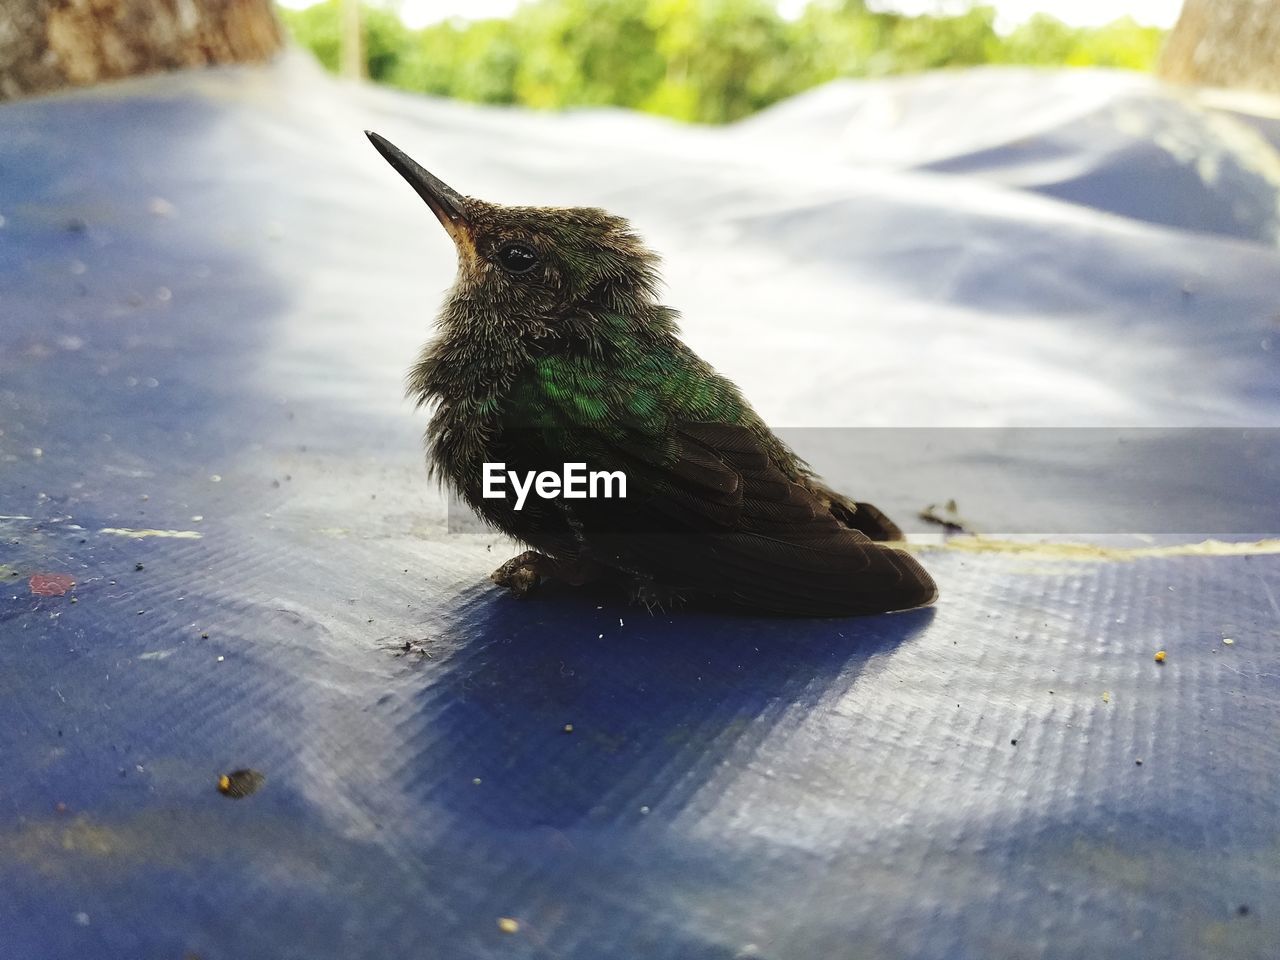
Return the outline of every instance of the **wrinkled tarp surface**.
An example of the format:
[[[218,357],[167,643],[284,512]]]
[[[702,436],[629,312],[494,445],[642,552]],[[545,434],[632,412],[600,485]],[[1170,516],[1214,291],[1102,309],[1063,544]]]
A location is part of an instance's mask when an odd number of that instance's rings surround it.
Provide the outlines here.
[[[844,621],[786,621],[694,611],[649,614],[611,596],[561,592],[519,603],[484,581],[512,546],[491,534],[449,534],[444,497],[426,482],[416,415],[400,386],[454,270],[451,244],[421,204],[363,140],[364,127],[385,134],[463,192],[513,203],[599,204],[630,217],[666,259],[669,302],[683,311],[686,335],[837,485],[907,515],[945,497],[950,453],[919,453],[931,472],[866,479],[857,457],[832,456],[808,431],[865,428],[1272,428],[1280,425],[1280,112],[1163,90],[1142,77],[989,71],[823,88],[734,127],[707,131],[609,111],[542,116],[338,86],[301,60],[273,67],[166,76],[0,107],[0,957],[9,958],[773,958],[1275,958],[1280,933],[1280,569],[1272,527],[1232,525],[1233,496],[1216,496],[1221,524],[1168,526],[1164,539],[1114,538],[1098,550],[1039,540],[917,542],[943,593],[935,610]],[[1109,461],[1036,460],[1046,484],[1070,475],[1085,499],[1164,503],[1186,477],[1179,464],[1131,481],[1116,451]],[[217,777],[241,767],[266,774],[259,792],[235,801],[217,792]],[[1239,497],[1270,503],[1266,457]],[[1237,533],[1228,546],[1194,546],[1224,529]]]

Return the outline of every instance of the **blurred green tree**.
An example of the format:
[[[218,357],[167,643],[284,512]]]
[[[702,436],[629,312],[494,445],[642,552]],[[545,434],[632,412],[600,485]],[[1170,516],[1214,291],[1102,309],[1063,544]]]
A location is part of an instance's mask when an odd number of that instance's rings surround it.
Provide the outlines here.
[[[977,65],[998,60],[1000,40],[994,28],[995,9],[987,6],[975,6],[961,15],[946,17],[926,16],[903,18],[896,22],[889,37],[888,46],[894,73],[922,71],[944,67]]]
[[[1093,66],[1140,70],[1150,70],[1157,61],[1165,40],[1166,32],[1156,28],[1143,26],[1128,17],[1116,20],[1101,29],[1081,31],[1075,47],[1065,63],[1069,66]]]
[[[790,30],[792,58],[805,86],[812,86],[842,76],[879,76],[894,72],[894,56],[889,46],[895,26],[902,18],[895,15],[869,11],[864,0],[816,0],[807,5]]]
[[[407,47],[388,73],[387,82],[403,89],[486,103],[510,104],[517,102],[516,77],[526,51],[511,20],[489,19],[466,24],[443,23],[426,28],[410,38]]]
[[[1004,38],[996,32],[994,9],[981,4],[955,16],[909,16],[870,10],[865,0],[812,0],[793,23],[781,19],[772,0],[528,0],[508,19],[447,22],[410,32],[386,7],[367,10],[365,24],[369,77],[404,89],[482,102],[520,104],[540,108],[607,105],[639,109],[688,121],[720,124],[741,118],[790,95],[838,77],[864,77],[987,63],[1099,66],[1149,70],[1158,54],[1164,33],[1124,19],[1098,29],[1077,29],[1045,15],[1036,16]],[[329,70],[338,66],[340,0],[327,0],[307,10],[283,13],[297,40],[313,51]]]
[[[639,107],[663,76],[664,66],[655,31],[643,2],[632,0],[546,0],[521,6],[512,20],[521,40],[523,56],[516,74],[516,91],[519,102],[536,107],[559,107],[582,104]]]
[[[301,10],[280,9],[281,15],[297,43],[311,51],[325,68],[335,73],[339,71],[341,21],[340,0],[325,0],[321,3]]]
[[[1043,13],[1035,15],[1012,31],[1004,40],[1001,61],[1009,63],[1042,66],[1060,66],[1068,63],[1077,44],[1079,32],[1056,18]]]
[[[801,89],[791,69],[791,45],[785,25],[767,0],[651,0],[647,16],[656,38],[656,50],[665,66],[660,82],[641,105],[644,109],[689,121],[720,123],[742,118]]]

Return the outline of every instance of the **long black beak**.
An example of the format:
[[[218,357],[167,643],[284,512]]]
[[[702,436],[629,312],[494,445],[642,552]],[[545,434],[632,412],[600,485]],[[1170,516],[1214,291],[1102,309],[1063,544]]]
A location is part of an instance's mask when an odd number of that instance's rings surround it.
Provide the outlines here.
[[[459,194],[420,165],[388,140],[376,133],[366,130],[366,135],[381,155],[413,188],[427,204],[453,239],[459,244],[469,237],[469,224],[465,212],[465,201]]]

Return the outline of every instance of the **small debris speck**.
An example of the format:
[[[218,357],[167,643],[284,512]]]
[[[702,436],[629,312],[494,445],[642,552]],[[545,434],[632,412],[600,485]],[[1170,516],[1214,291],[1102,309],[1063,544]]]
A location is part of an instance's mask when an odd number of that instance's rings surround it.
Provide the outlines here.
[[[506,934],[516,934],[519,930],[519,922],[513,918],[503,917],[498,919],[497,924],[500,931]]]
[[[72,917],[76,925],[83,926],[88,926],[90,923],[90,918],[88,914],[84,912],[78,912]]]
[[[1011,745],[1016,746],[1018,745],[1018,739],[1015,738],[1010,741]]]
[[[1101,698],[1104,703],[1110,703],[1110,695],[1109,691],[1104,690],[1102,693]]]
[[[224,662],[224,656],[220,655],[217,658],[217,662]]]
[[[220,793],[231,798],[236,799],[247,797],[259,790],[265,781],[265,775],[258,771],[252,769],[244,768],[220,776],[218,780],[218,789]]]
[[[1223,644],[1229,646],[1234,644],[1234,640],[1230,638],[1224,638],[1222,641]]]
[[[644,805],[640,807],[639,812],[643,815],[647,815],[650,811],[650,806]]]
[[[199,635],[201,639],[207,639],[209,638],[209,634],[207,632],[203,632]]]
[[[574,733],[574,725],[571,723],[565,723],[562,729],[564,733],[569,734]]]
[[[1155,653],[1154,657],[1154,661],[1161,664],[1165,662],[1167,654],[1165,650],[1160,650]]]
[[[144,564],[141,562],[135,562],[135,571],[144,571]]]
[[[1239,916],[1243,917],[1248,915],[1250,911],[1250,907],[1246,904],[1242,904],[1238,906],[1236,911]]]
[[[1144,765],[1143,764],[1143,759],[1138,757],[1135,761],[1135,765],[1140,766]]]
[[[478,777],[472,779],[472,784],[478,786],[482,784],[482,779]]]
[[[176,213],[176,209],[172,203],[162,197],[156,196],[150,199],[148,203],[148,210],[152,215],[160,217],[171,217]]]

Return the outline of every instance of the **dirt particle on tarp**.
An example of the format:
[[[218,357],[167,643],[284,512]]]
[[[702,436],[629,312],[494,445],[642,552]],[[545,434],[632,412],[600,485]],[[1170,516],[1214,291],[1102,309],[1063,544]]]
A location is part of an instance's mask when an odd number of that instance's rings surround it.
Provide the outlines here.
[[[171,217],[175,215],[177,211],[176,207],[171,202],[164,198],[159,196],[154,196],[149,199],[147,206],[148,211],[153,215],[159,217]]]
[[[1167,656],[1166,651],[1160,650],[1154,654],[1154,661],[1159,664],[1163,664],[1166,660]]]
[[[507,917],[498,918],[497,924],[500,931],[506,934],[516,934],[519,930],[519,924],[517,920]]]
[[[954,499],[950,499],[941,505],[931,503],[918,512],[918,518],[927,522],[941,526],[949,533],[975,534],[970,524],[959,515],[957,503]]]
[[[416,638],[392,637],[382,639],[379,645],[384,649],[390,650],[395,658],[400,658],[412,655],[421,660],[435,660],[434,656],[426,647],[432,642],[430,637]]]
[[[30,592],[34,595],[49,597],[64,595],[74,587],[76,583],[75,578],[67,574],[51,573],[35,573],[28,580]]]
[[[266,778],[263,773],[249,768],[243,768],[220,776],[218,782],[218,789],[220,793],[234,799],[239,799],[250,796],[261,788]]]
[[[196,531],[151,529],[119,528],[103,528],[98,532],[104,535],[127,537],[132,539],[155,538],[188,539],[202,539],[202,534]],[[194,517],[191,519],[197,521],[202,518]]]

